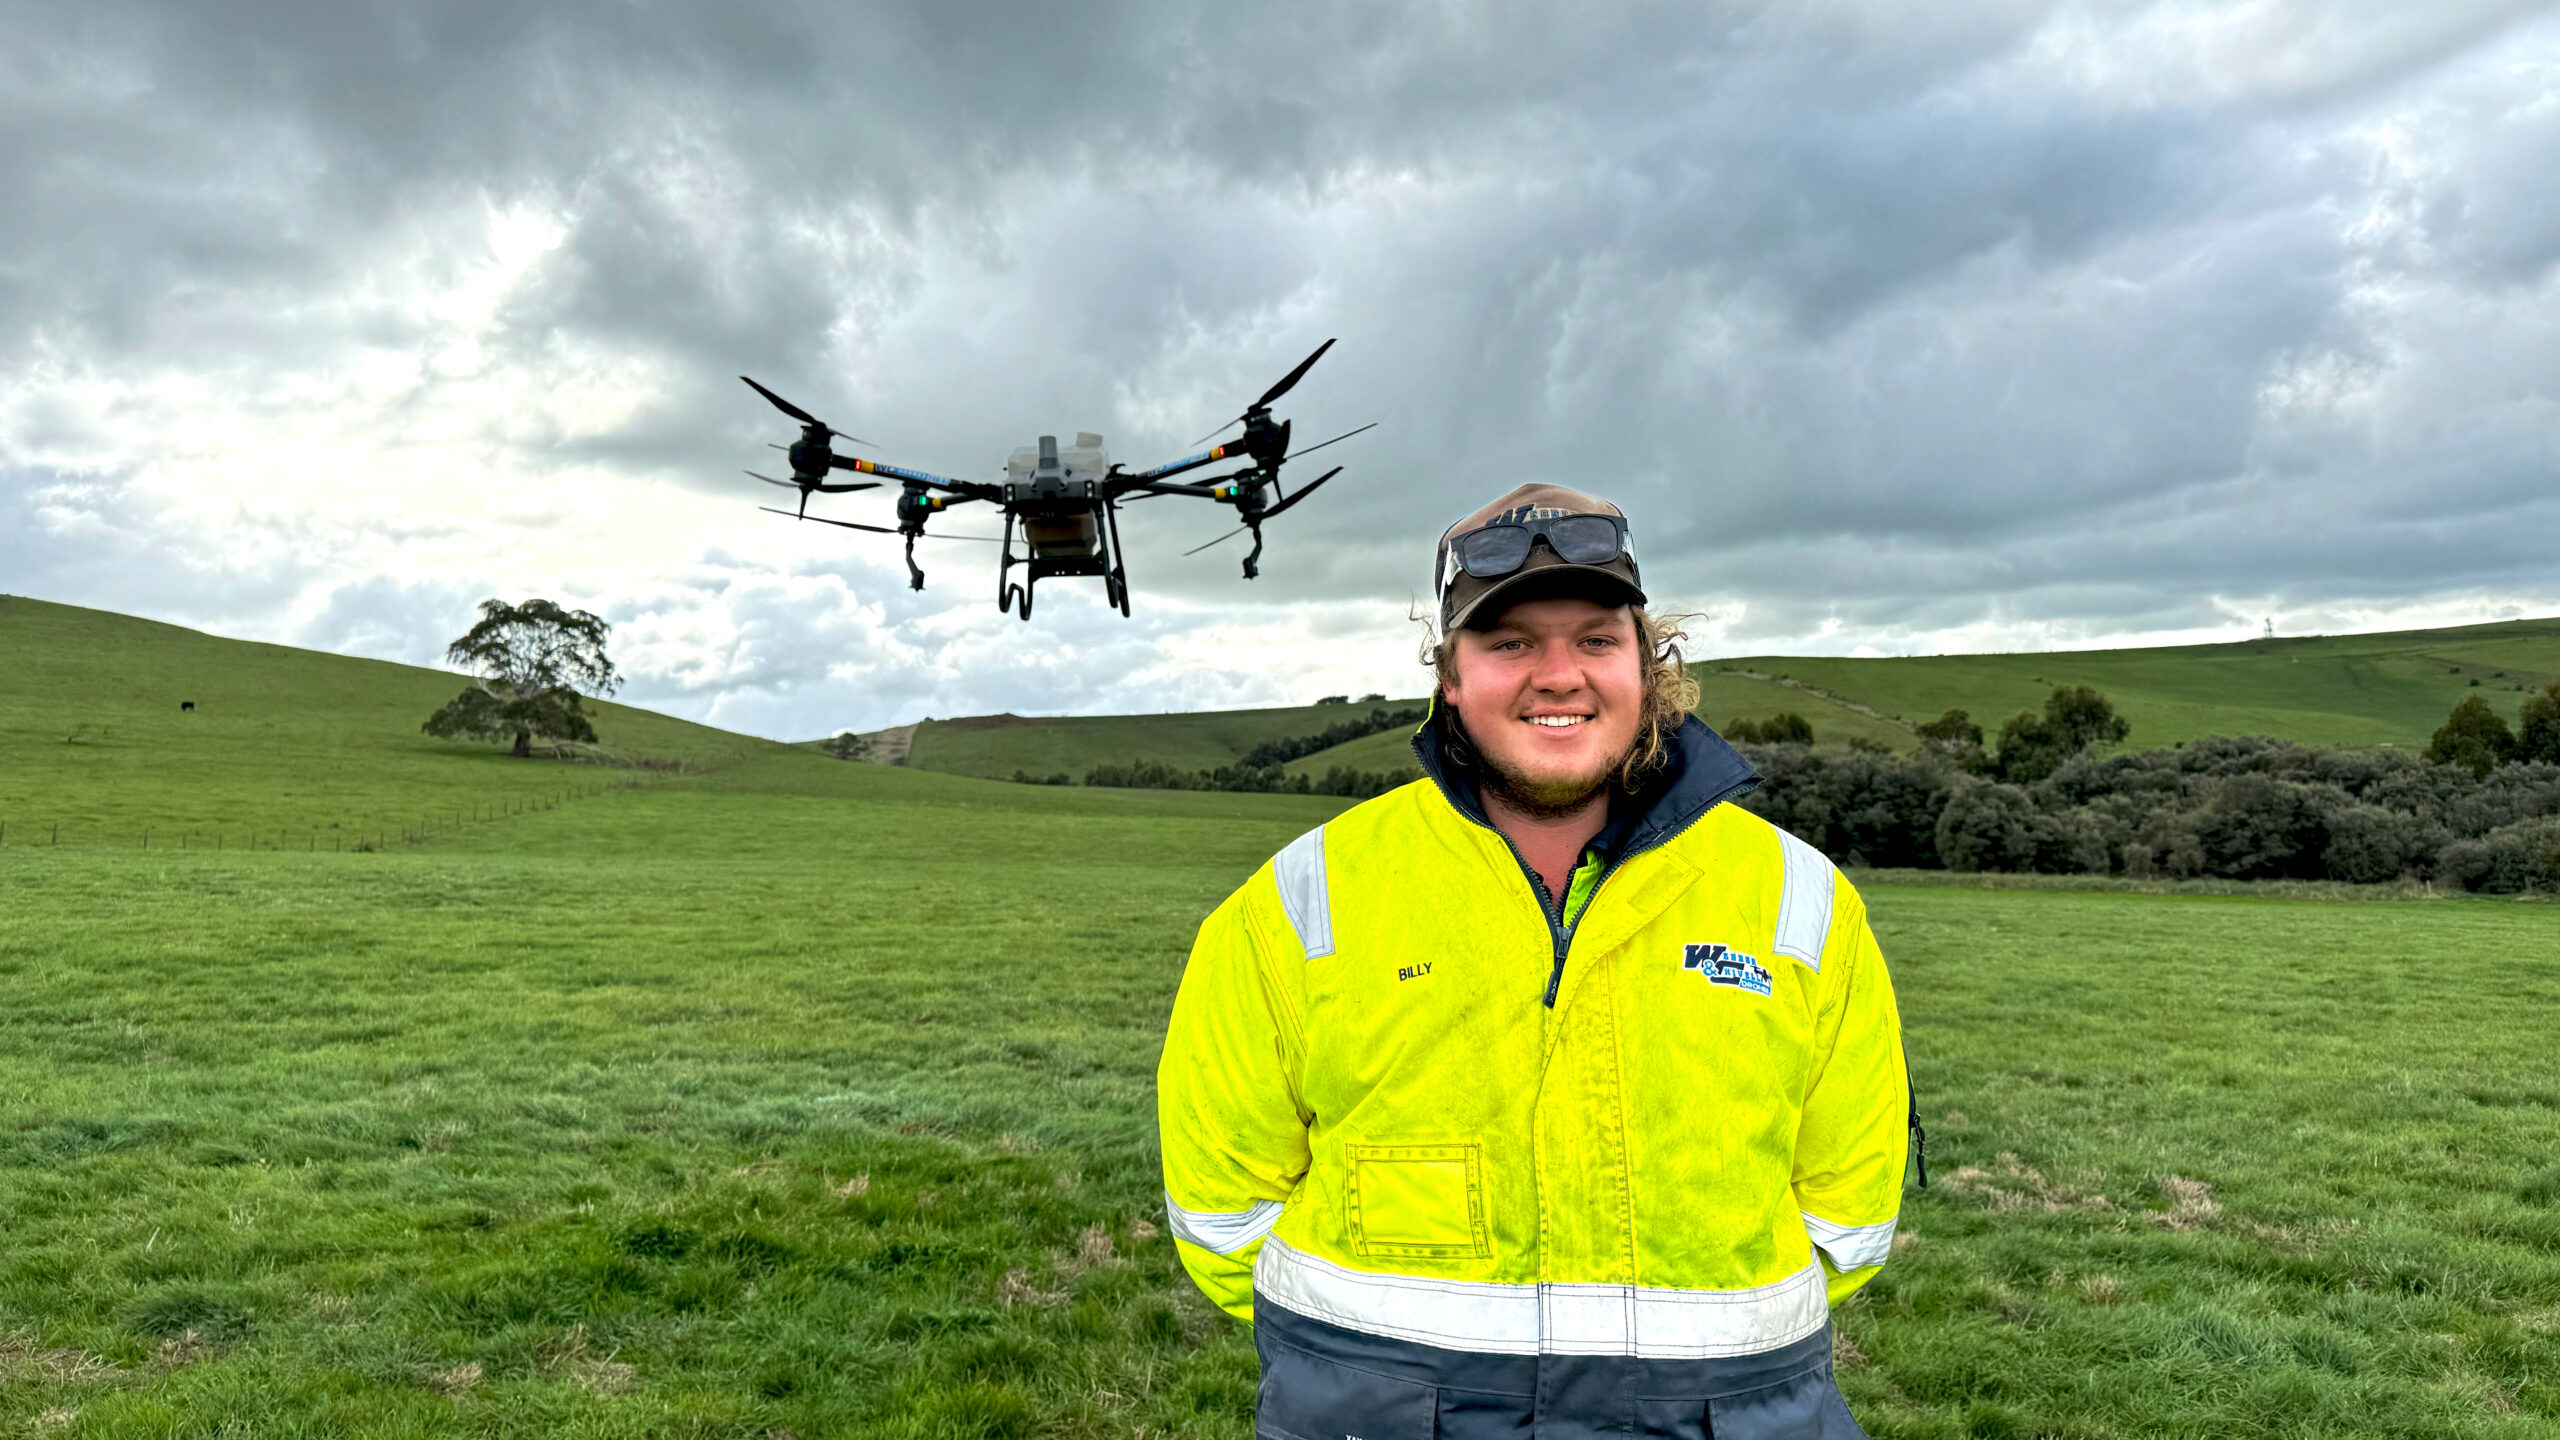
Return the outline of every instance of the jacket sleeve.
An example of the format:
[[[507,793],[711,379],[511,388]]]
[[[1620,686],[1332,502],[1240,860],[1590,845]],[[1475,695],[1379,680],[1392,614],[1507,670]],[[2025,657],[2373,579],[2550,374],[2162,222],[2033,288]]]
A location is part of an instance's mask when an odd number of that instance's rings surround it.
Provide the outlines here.
[[[1904,1179],[1909,1101],[1905,1060],[1889,973],[1873,937],[1862,902],[1845,878],[1835,878],[1837,914],[1825,951],[1824,1053],[1804,1105],[1794,1168],[1794,1189],[1808,1235],[1823,1259],[1830,1300],[1837,1305],[1870,1279],[1890,1255]]]
[[[1296,1085],[1301,1054],[1300,991],[1274,964],[1258,930],[1256,911],[1276,907],[1276,893],[1267,868],[1210,916],[1199,931],[1176,998],[1158,1071],[1159,1122],[1169,1224],[1184,1266],[1211,1300],[1240,1320],[1252,1320],[1252,1268],[1262,1244],[1309,1165],[1308,1122]]]

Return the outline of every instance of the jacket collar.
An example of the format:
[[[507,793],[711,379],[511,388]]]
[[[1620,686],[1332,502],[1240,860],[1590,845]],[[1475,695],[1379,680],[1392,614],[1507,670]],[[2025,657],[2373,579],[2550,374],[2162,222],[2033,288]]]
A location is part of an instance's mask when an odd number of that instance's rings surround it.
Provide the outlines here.
[[[1664,843],[1718,804],[1738,797],[1761,783],[1755,768],[1693,714],[1677,728],[1663,760],[1638,794],[1613,794],[1610,821],[1593,844],[1612,864]],[[1454,714],[1444,711],[1435,694],[1429,716],[1413,735],[1413,747],[1425,773],[1458,812],[1480,825],[1493,828],[1472,770],[1453,763],[1444,727],[1457,723]]]

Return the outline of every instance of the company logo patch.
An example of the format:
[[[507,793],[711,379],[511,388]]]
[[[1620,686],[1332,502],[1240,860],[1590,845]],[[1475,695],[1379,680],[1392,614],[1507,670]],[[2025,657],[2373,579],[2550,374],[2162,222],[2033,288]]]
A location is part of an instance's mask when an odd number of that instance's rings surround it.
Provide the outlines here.
[[[1763,997],[1771,995],[1772,977],[1753,956],[1732,950],[1722,944],[1686,944],[1682,969],[1700,972],[1713,984],[1732,987]]]

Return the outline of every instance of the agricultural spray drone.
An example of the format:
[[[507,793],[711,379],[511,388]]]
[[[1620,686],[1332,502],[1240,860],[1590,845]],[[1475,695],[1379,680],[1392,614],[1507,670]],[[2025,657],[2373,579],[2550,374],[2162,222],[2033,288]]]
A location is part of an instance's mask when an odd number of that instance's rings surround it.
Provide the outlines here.
[[[869,444],[830,427],[747,376],[741,379],[802,426],[801,438],[786,448],[793,472],[787,481],[747,471],[753,478],[800,492],[796,511],[763,508],[804,520],[903,537],[911,589],[925,588],[914,552],[918,539],[972,540],[1000,544],[998,606],[1029,620],[1037,581],[1054,576],[1100,576],[1109,602],[1126,617],[1131,605],[1116,514],[1120,503],[1162,496],[1189,496],[1232,507],[1242,524],[1186,555],[1249,531],[1254,541],[1242,564],[1245,579],[1256,578],[1263,545],[1262,526],[1306,499],[1341,470],[1339,466],[1289,492],[1280,485],[1283,463],[1374,427],[1368,424],[1301,451],[1290,452],[1291,421],[1272,419],[1269,407],[1292,389],[1333,343],[1329,338],[1236,418],[1196,443],[1205,443],[1241,422],[1239,439],[1149,470],[1130,473],[1108,460],[1101,436],[1084,431],[1065,449],[1050,435],[1012,452],[1002,482],[966,481],[833,453],[832,441]],[[809,495],[877,489],[892,480],[900,484],[893,527],[807,515]],[[924,528],[930,516],[972,502],[998,505],[1005,519],[1002,537],[936,534]],[[1239,471],[1195,482],[1175,482],[1173,477],[1233,458],[1248,462]],[[829,478],[839,470],[882,479],[837,483]],[[1024,553],[1015,553],[1018,529]]]

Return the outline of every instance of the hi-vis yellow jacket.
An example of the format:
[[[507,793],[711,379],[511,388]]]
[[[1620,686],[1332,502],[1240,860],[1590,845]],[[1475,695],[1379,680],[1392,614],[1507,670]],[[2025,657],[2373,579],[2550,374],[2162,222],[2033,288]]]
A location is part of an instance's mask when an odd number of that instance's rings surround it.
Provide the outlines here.
[[[1817,850],[1725,801],[1756,783],[1748,765],[1694,719],[1681,733],[1681,772],[1648,809],[1617,824],[1617,854],[1588,857],[1564,906],[1552,907],[1463,781],[1451,783],[1426,727],[1417,741],[1430,776],[1351,810],[1290,845],[1215,911],[1202,926],[1176,1001],[1159,1073],[1162,1153],[1172,1227],[1182,1259],[1207,1294],[1239,1319],[1280,1310],[1366,1337],[1487,1356],[1744,1357],[1805,1343],[1889,1254],[1905,1167],[1907,1078],[1890,981],[1857,892]]]

